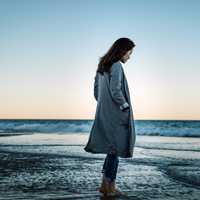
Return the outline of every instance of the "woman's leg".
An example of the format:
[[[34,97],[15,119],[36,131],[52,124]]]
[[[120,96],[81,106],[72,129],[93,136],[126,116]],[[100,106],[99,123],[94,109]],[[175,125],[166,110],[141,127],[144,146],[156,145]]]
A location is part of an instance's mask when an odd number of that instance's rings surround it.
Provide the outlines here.
[[[117,171],[118,167],[119,159],[116,153],[112,153],[112,152],[108,154],[107,155],[104,162],[102,170],[103,176],[102,183],[101,187],[99,191],[107,195],[115,196],[116,195],[123,195],[123,192],[120,191],[119,188],[117,188],[115,184],[116,184],[115,180],[116,180]]]
[[[116,153],[108,153],[105,159],[102,170],[102,173],[104,173],[105,177],[109,182],[113,182],[116,179],[118,166],[119,160],[119,159]]]
[[[108,161],[108,153],[105,158],[104,163],[102,169],[102,171],[101,171],[104,175],[105,171]]]

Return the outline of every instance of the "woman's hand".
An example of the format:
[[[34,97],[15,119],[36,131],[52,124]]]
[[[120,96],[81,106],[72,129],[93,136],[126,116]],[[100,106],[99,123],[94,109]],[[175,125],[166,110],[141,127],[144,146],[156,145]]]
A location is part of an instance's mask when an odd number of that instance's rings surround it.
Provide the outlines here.
[[[129,110],[129,107],[125,107],[122,111],[125,112],[123,111]]]

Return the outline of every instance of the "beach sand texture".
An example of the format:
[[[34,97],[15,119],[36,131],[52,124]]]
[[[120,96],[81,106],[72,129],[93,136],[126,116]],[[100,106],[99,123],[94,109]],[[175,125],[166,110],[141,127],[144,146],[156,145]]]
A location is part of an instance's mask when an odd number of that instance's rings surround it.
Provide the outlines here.
[[[30,135],[6,136],[0,138],[0,199],[83,199],[106,199],[101,197],[98,191],[101,181],[101,170],[105,156],[104,154],[91,154],[84,151],[83,148],[88,136],[83,134],[71,134],[66,135],[52,134],[34,134]],[[111,199],[155,200],[153,199],[178,200],[197,200],[200,196],[200,138],[152,136],[137,136],[136,146],[134,152],[134,157],[127,159],[120,158],[116,183],[119,188],[127,194],[127,198],[120,197]],[[74,145],[70,144],[73,139]]]

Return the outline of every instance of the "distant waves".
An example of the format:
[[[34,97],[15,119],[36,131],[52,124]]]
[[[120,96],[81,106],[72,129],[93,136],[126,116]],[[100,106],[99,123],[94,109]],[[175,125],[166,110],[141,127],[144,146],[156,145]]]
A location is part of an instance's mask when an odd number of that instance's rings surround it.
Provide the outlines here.
[[[26,120],[0,120],[0,136],[4,136],[9,135],[11,136],[16,135],[38,133],[56,133],[60,134],[73,133],[84,133],[88,134],[90,131],[94,120],[30,120]],[[184,120],[135,120],[136,135],[141,135],[164,136],[174,136],[195,137],[200,137],[200,121]]]

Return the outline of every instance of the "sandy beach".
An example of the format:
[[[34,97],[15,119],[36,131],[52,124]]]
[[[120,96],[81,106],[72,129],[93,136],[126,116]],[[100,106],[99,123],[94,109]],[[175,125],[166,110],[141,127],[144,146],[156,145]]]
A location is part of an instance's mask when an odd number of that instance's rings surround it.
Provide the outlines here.
[[[84,151],[83,148],[88,136],[83,134],[72,134],[64,135],[54,134],[50,135],[46,134],[33,134],[31,135],[7,136],[0,138],[0,199],[105,199],[100,196],[98,189],[101,182],[101,170],[105,155],[103,154],[91,154]],[[148,136],[138,136],[134,153],[134,157],[126,159],[120,158],[116,183],[119,188],[127,194],[126,199],[148,199],[146,200],[160,199],[173,200],[171,199],[192,200],[199,199],[200,191],[200,138]],[[114,199],[125,199],[122,196]]]

